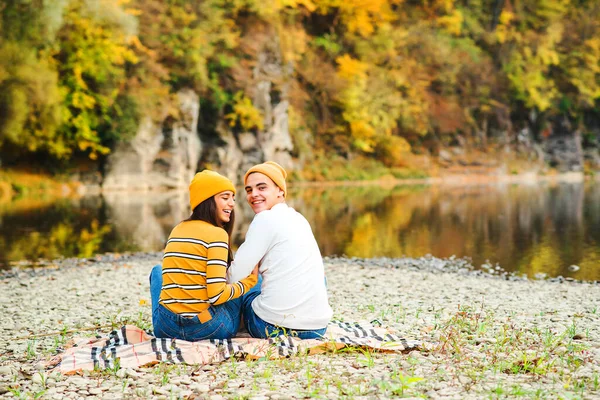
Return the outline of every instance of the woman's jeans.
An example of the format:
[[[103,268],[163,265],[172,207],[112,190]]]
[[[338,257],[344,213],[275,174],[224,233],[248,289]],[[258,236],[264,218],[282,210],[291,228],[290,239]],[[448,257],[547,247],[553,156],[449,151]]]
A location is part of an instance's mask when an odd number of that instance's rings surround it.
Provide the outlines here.
[[[252,308],[252,301],[261,293],[262,277],[259,277],[257,284],[244,295],[242,297],[242,314],[245,326],[252,337],[257,338],[265,338],[276,337],[280,335],[284,335],[306,339],[322,338],[326,332],[326,328],[311,330],[301,330],[282,327],[271,324],[263,320],[257,316]]]
[[[206,339],[226,339],[234,337],[239,329],[242,297],[209,308],[212,319],[202,324],[197,316],[192,318],[184,317],[172,312],[159,303],[160,295],[162,287],[162,265],[157,265],[153,267],[150,277],[150,288],[152,307],[152,321],[154,329],[154,336],[161,338],[172,338],[190,341],[196,341]]]

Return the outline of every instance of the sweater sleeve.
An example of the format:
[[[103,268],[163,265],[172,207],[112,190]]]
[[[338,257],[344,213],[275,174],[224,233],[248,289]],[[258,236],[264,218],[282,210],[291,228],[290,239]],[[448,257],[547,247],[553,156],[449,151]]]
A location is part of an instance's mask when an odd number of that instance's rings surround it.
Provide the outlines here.
[[[248,229],[244,242],[239,248],[235,255],[235,257],[229,268],[228,277],[228,282],[235,282],[250,274],[254,268],[263,258],[271,246],[275,234],[269,218],[269,211],[263,211],[255,216]]]
[[[245,293],[257,283],[257,275],[249,274],[243,279],[228,285],[226,279],[228,250],[227,233],[221,229],[213,242],[208,243],[206,274],[206,283],[208,299],[211,304],[218,305],[239,297]]]

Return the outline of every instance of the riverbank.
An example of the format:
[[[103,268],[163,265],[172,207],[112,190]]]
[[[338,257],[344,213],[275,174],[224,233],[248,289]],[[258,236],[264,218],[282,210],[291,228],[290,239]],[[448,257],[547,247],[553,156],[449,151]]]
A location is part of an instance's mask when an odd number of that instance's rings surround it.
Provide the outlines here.
[[[0,322],[0,396],[7,398],[43,394],[44,398],[70,399],[83,398],[242,398],[271,399],[317,397],[324,398],[386,398],[394,396],[425,396],[431,398],[563,397],[591,398],[600,395],[600,301],[600,284],[562,281],[534,281],[508,275],[495,276],[474,270],[462,259],[325,259],[331,303],[336,317],[348,321],[377,319],[408,337],[421,339],[430,345],[430,351],[414,351],[409,354],[375,353],[359,350],[270,361],[240,361],[202,367],[161,365],[136,369],[86,373],[82,376],[64,376],[36,368],[74,336],[106,335],[111,329],[128,322],[148,329],[151,325],[147,276],[152,266],[160,260],[160,252],[131,255],[107,255],[85,260],[71,259],[49,264],[45,269],[13,270],[3,273],[0,283],[4,297]]]
[[[600,174],[585,174],[581,172],[570,172],[562,173],[554,172],[543,174],[535,172],[527,172],[515,174],[508,174],[497,170],[493,172],[482,173],[479,169],[469,168],[438,170],[435,176],[409,177],[398,178],[391,174],[368,180],[345,180],[323,181],[290,180],[288,187],[327,187],[350,186],[365,186],[380,185],[386,187],[391,187],[403,185],[444,185],[461,186],[489,184],[530,184],[546,182],[551,183],[567,182],[572,183],[588,181],[600,182]],[[12,202],[16,199],[24,199],[49,200],[60,198],[78,198],[84,196],[103,194],[103,188],[98,184],[91,185],[75,180],[69,179],[65,176],[57,177],[42,173],[15,171],[0,171],[0,205]],[[162,191],[176,191],[181,189],[165,189],[153,189],[153,192]],[[136,193],[140,190],[122,190],[117,192]],[[112,194],[116,191],[107,191]]]
[[[573,172],[546,174],[542,175],[534,172],[518,174],[483,174],[475,171],[449,172],[450,171],[439,176],[423,178],[410,178],[400,179],[388,176],[376,180],[354,181],[296,181],[289,184],[289,188],[298,187],[327,187],[350,186],[360,186],[381,185],[387,187],[391,187],[403,185],[443,185],[460,186],[494,184],[524,184],[547,183],[577,183],[589,181],[594,182],[600,181],[600,174],[594,175],[587,175],[581,172]]]

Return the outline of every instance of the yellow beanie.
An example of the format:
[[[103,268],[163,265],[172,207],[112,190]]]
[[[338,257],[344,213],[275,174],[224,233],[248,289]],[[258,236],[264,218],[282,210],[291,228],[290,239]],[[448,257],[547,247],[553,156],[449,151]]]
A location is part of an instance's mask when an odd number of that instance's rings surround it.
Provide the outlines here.
[[[287,173],[284,168],[275,162],[271,161],[267,161],[267,162],[253,166],[246,173],[244,177],[244,182],[246,182],[249,175],[254,172],[258,172],[262,173],[272,179],[275,184],[284,192],[284,198],[287,192],[286,185],[286,181]]]
[[[232,191],[235,195],[235,188],[232,182],[227,178],[214,171],[208,170],[203,170],[202,172],[196,173],[189,186],[190,200],[190,206],[193,211],[200,203],[213,196],[224,191]]]

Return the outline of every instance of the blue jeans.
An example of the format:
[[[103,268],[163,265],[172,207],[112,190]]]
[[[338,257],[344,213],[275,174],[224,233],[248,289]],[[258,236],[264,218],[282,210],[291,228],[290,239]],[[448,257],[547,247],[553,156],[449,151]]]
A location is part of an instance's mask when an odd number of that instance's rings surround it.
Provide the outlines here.
[[[159,303],[160,295],[162,288],[162,265],[157,265],[153,267],[150,277],[150,288],[152,308],[152,319],[155,336],[161,338],[172,338],[190,341],[195,341],[207,339],[226,339],[234,337],[239,329],[242,297],[209,308],[212,318],[208,321],[202,324],[197,316],[190,318],[181,316],[169,310]]]
[[[256,315],[252,307],[253,300],[261,294],[262,277],[259,277],[257,284],[244,295],[242,297],[242,316],[245,326],[252,337],[257,338],[263,338],[276,337],[280,335],[285,335],[295,337],[302,339],[309,339],[322,338],[326,332],[326,328],[310,330],[302,330],[287,328],[271,324],[265,321]]]

